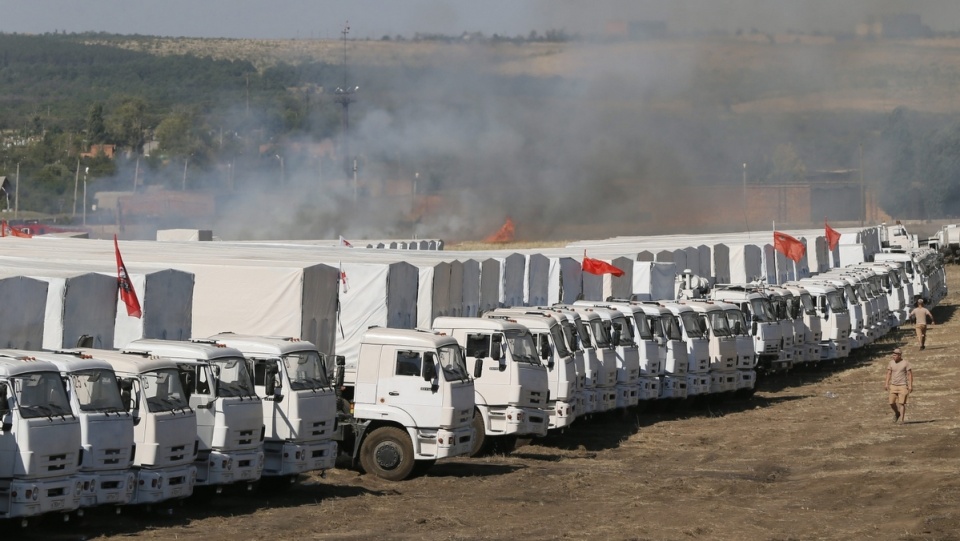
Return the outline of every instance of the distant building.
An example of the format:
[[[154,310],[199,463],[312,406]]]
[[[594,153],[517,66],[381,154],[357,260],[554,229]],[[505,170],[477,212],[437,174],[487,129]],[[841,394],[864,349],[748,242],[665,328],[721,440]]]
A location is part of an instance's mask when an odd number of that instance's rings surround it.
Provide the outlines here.
[[[911,39],[925,37],[930,31],[922,24],[920,14],[916,13],[886,14],[879,17],[875,16],[856,26],[855,33],[859,38],[890,39]]]
[[[110,159],[113,159],[115,154],[116,146],[112,144],[93,144],[88,152],[84,152],[79,155],[82,157],[93,158],[102,155]]]

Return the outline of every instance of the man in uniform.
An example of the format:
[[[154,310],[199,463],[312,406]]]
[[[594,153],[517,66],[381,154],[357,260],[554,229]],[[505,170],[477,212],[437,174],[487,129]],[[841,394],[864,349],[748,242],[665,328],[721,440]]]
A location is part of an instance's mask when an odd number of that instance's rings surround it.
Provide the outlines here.
[[[895,348],[887,368],[884,389],[889,392],[889,403],[894,413],[894,422],[902,425],[905,421],[906,404],[908,395],[912,392],[913,382],[912,368],[909,362],[902,358],[902,352],[900,348]]]
[[[916,333],[919,347],[921,350],[925,349],[925,345],[927,329],[927,324],[934,325],[935,323],[932,314],[929,310],[925,308],[923,298],[917,300],[917,307],[911,311],[909,316],[915,323]]]

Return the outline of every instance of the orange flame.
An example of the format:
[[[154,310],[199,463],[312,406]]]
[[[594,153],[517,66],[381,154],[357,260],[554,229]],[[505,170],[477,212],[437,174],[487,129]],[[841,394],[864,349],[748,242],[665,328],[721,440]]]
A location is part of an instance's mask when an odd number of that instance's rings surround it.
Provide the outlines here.
[[[494,243],[501,243],[512,242],[514,239],[515,228],[511,218],[507,217],[505,222],[498,232],[485,238],[483,242]]]

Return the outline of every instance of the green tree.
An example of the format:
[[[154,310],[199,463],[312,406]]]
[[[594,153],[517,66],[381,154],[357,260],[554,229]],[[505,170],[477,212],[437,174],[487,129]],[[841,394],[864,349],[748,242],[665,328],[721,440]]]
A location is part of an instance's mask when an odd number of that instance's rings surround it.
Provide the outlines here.
[[[113,140],[118,144],[139,153],[144,143],[144,131],[146,127],[146,116],[147,104],[142,98],[130,98],[123,101],[117,109],[109,118],[108,124]]]
[[[107,132],[104,117],[104,107],[103,103],[98,102],[90,107],[87,122],[87,135],[89,144],[101,144],[107,142]]]

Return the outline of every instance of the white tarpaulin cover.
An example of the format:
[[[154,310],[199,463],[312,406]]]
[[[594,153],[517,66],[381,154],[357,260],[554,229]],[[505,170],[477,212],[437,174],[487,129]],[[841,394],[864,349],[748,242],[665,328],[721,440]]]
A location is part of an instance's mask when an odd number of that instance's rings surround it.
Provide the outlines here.
[[[633,293],[649,295],[650,300],[673,300],[676,296],[676,287],[677,267],[675,263],[669,262],[638,262],[633,264]]]
[[[527,270],[525,304],[528,306],[542,306],[549,304],[550,260],[545,256],[538,253],[527,254]]]
[[[730,283],[735,284],[745,284],[756,280],[762,276],[761,265],[761,250],[759,246],[752,244],[729,245],[729,257]]]
[[[117,278],[91,272],[74,271],[47,268],[35,269],[6,264],[0,260],[0,277],[24,276],[45,281],[48,285],[44,319],[42,348],[52,350],[76,346],[79,338],[85,335],[93,337],[95,347],[114,348],[114,333],[117,305]]]
[[[719,284],[731,283],[730,258],[730,250],[728,246],[722,243],[712,244],[711,275],[712,273],[713,284],[721,283]]]
[[[48,282],[23,276],[13,276],[0,279],[0,347],[26,349],[42,349]]]
[[[582,291],[582,278],[583,274],[581,261],[570,257],[548,256],[550,264],[548,291],[548,304],[571,304],[577,300]]]

